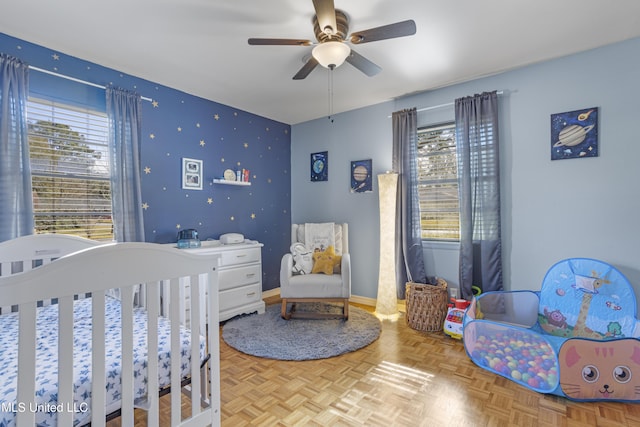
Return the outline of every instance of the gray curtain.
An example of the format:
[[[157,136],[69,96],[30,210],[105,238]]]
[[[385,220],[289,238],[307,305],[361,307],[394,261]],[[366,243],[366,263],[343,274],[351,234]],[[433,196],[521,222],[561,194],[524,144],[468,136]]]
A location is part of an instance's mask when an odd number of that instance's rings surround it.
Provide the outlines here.
[[[0,54],[0,241],[3,241],[34,233],[33,204],[29,153],[28,130],[26,114],[26,106],[28,95],[28,65],[17,59],[4,54]]]
[[[407,281],[422,283],[427,283],[422,247],[418,189],[418,179],[416,155],[417,151],[417,110],[413,108],[392,113],[393,141],[393,151],[392,166],[394,171],[398,173],[398,194],[396,206],[396,281],[398,288],[398,298],[405,299],[405,285]]]
[[[113,219],[116,240],[121,242],[134,241],[144,241],[143,213],[142,207],[140,161],[141,125],[141,98],[139,94],[108,86],[106,90],[107,113],[109,118],[109,132]]]
[[[480,287],[483,292],[503,290],[501,244],[498,127],[498,104],[496,91],[470,97],[460,98],[455,101],[455,118],[460,204],[460,285],[462,296],[466,299],[472,299],[472,284]]]

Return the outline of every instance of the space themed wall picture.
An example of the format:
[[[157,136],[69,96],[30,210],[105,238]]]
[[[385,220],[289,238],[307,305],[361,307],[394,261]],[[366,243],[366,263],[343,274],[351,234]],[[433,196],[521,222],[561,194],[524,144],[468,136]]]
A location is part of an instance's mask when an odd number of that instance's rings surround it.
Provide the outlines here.
[[[598,108],[594,107],[581,110],[555,114],[551,114],[551,160],[590,157],[598,157]]]
[[[366,160],[351,161],[351,193],[364,193],[372,191],[372,176],[371,172],[372,168],[372,159]]]
[[[328,151],[311,154],[310,163],[310,178],[312,182],[328,181]]]

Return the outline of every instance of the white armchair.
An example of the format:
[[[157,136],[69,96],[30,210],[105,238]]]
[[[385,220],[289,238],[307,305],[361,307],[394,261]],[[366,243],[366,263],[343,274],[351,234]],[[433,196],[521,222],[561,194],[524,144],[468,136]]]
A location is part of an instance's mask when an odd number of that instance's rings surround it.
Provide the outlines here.
[[[288,253],[284,255],[281,262],[280,279],[280,293],[282,301],[281,315],[285,320],[294,317],[327,317],[320,314],[295,313],[295,304],[299,302],[338,302],[343,304],[343,316],[346,321],[349,315],[349,299],[351,295],[351,275],[350,258],[348,244],[348,224],[334,224],[335,254],[341,256],[340,271],[334,274],[313,273],[309,274],[293,274],[294,261],[292,254]],[[292,224],[291,243],[305,243],[305,236],[309,237],[309,228],[305,229],[305,224]],[[313,246],[308,242],[304,245],[312,251]],[[291,304],[291,310],[288,311],[288,304]]]

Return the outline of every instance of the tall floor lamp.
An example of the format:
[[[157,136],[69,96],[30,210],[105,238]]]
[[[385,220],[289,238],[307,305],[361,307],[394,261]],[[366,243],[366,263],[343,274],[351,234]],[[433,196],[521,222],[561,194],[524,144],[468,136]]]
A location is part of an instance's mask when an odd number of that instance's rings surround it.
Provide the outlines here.
[[[394,172],[386,172],[388,173],[378,175],[380,219],[380,254],[378,288],[375,313],[379,318],[394,319],[399,316],[397,305],[396,274],[395,263],[395,252],[396,238],[395,234],[396,210],[396,196],[397,190],[398,174]]]

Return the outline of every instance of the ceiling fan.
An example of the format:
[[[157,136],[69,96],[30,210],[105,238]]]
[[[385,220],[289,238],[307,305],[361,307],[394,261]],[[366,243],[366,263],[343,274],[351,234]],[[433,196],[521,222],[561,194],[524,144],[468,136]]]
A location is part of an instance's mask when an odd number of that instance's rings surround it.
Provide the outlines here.
[[[272,45],[315,46],[310,57],[299,71],[294,75],[293,80],[305,79],[318,64],[332,70],[341,65],[345,60],[368,76],[373,76],[380,72],[381,68],[349,47],[347,43],[354,45],[412,35],[416,33],[416,25],[412,19],[349,34],[349,23],[347,15],[342,11],[335,9],[333,0],[313,0],[316,14],[313,18],[314,31],[317,43],[303,39],[253,38],[248,39],[249,45]]]

